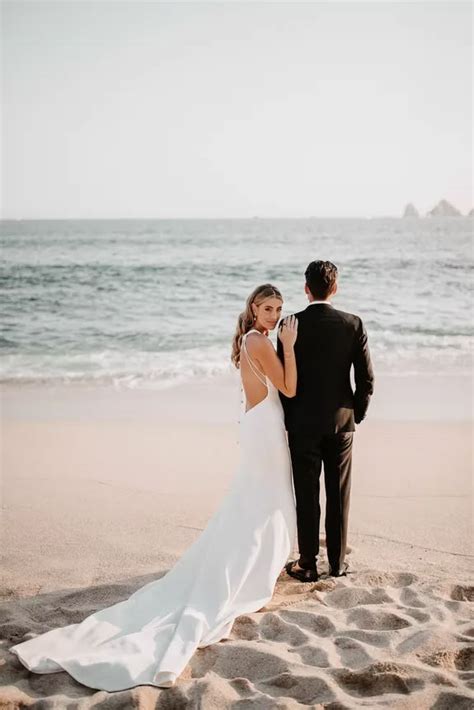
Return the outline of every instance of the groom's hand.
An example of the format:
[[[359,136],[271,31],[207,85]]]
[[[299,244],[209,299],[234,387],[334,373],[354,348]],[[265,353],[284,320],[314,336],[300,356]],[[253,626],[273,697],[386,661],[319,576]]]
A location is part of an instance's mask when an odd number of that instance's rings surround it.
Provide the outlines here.
[[[368,343],[367,333],[361,319],[359,321],[357,343],[353,360],[355,384],[354,401],[354,420],[356,424],[360,424],[366,415],[370,400],[374,390],[374,375]]]

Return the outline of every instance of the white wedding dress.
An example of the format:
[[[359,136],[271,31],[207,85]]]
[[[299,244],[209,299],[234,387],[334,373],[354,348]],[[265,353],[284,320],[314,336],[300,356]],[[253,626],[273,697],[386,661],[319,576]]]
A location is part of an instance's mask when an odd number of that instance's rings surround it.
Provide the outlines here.
[[[292,549],[296,534],[296,510],[291,471],[291,465],[284,424],[283,411],[277,390],[266,376],[263,381],[267,386],[267,397],[240,417],[240,460],[229,491],[201,534],[166,575],[141,587],[127,599],[95,613],[78,623],[54,629],[9,648],[28,669],[36,673],[53,673],[65,670],[79,682],[91,688],[116,691],[146,684],[161,687],[171,687],[196,650],[228,637],[236,617],[245,613],[258,611],[271,599],[276,581]],[[244,336],[242,348],[256,377],[263,377],[248,355]]]

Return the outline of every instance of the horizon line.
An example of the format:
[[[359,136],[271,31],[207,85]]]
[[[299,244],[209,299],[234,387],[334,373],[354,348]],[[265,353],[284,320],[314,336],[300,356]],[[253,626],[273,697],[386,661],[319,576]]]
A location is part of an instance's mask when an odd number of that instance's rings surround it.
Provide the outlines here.
[[[244,217],[230,216],[225,217],[219,216],[189,216],[185,217],[167,216],[121,217],[120,216],[94,217],[0,217],[0,222],[35,221],[135,221],[139,220],[148,221],[220,221],[231,220],[235,221],[270,220],[308,220],[331,219],[360,219],[364,220],[379,219],[396,219],[413,220],[434,219],[438,218],[445,219],[473,218],[470,214],[451,215],[447,216],[439,215],[434,216],[427,213],[416,216],[393,215],[389,214],[383,215],[332,215],[280,216],[258,215]]]

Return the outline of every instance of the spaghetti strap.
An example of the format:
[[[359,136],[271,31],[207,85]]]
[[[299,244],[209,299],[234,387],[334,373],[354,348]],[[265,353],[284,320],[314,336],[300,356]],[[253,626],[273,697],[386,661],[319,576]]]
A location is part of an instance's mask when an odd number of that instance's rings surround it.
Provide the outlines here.
[[[253,329],[244,334],[242,341],[242,345],[250,367],[252,371],[262,384],[264,384],[268,390],[268,385],[266,376],[259,370],[250,356],[247,349],[246,342],[246,338],[249,333],[254,332],[259,332],[257,329]]]

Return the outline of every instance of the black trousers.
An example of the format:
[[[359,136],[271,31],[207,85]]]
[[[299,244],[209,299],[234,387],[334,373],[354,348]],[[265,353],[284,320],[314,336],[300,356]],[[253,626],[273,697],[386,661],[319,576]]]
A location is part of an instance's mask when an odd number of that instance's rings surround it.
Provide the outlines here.
[[[319,550],[320,506],[320,473],[323,465],[326,495],[326,509],[325,522],[327,553],[330,567],[335,571],[342,567],[346,551],[351,480],[352,452],[353,432],[311,436],[289,432],[289,445],[291,454],[297,511],[298,544],[300,556],[299,565],[307,569],[315,569]]]

